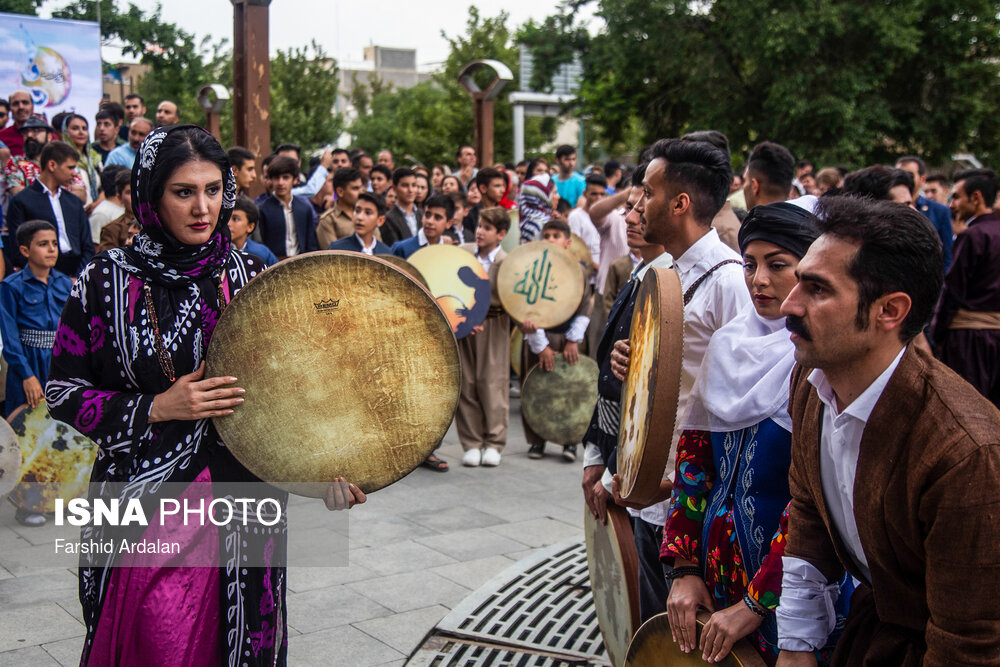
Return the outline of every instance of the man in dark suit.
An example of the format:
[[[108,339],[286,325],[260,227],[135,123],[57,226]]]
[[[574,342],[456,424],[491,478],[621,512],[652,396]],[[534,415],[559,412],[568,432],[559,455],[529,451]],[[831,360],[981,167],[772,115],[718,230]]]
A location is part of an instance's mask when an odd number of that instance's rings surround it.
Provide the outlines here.
[[[68,276],[75,277],[94,254],[94,247],[89,222],[82,203],[79,198],[68,190],[72,183],[78,159],[78,152],[63,141],[49,142],[43,149],[40,158],[41,171],[36,181],[17,194],[10,202],[7,215],[8,234],[6,238],[5,251],[13,266],[22,267],[25,263],[24,257],[17,253],[15,239],[18,226],[23,222],[36,219],[48,221],[56,227],[60,253],[55,268]]]
[[[299,173],[298,162],[293,158],[279,155],[270,162],[267,168],[267,178],[271,183],[273,189],[271,194],[258,203],[260,214],[260,229],[264,244],[280,259],[319,249],[316,233],[317,216],[309,201],[301,197],[293,196],[291,192]]]
[[[386,255],[391,254],[391,248],[376,238],[375,233],[385,223],[385,203],[383,198],[379,195],[367,192],[361,192],[353,210],[353,225],[354,233],[332,242],[328,246],[327,250],[343,250],[357,252],[372,255]]]
[[[393,187],[398,201],[386,214],[386,221],[381,230],[382,239],[387,245],[391,246],[400,241],[417,235],[422,221],[422,210],[415,205],[416,189],[416,174],[412,169],[405,167],[400,167],[393,172]]]

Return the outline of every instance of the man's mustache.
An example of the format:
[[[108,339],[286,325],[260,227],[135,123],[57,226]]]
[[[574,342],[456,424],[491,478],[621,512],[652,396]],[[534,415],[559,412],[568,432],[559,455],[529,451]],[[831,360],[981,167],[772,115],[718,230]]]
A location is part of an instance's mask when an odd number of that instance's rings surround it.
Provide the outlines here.
[[[812,338],[802,320],[800,317],[792,315],[787,315],[785,323],[785,328],[795,334],[807,341],[811,341]]]

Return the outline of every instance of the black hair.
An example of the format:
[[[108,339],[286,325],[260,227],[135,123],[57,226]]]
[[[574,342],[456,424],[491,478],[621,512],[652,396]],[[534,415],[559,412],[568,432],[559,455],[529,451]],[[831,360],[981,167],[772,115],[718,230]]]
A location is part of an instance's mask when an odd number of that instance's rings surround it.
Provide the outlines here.
[[[63,125],[65,120],[72,112],[66,111],[61,111],[53,116],[50,122],[51,126],[61,135],[63,129]]]
[[[154,167],[151,171],[149,186],[150,202],[154,210],[158,210],[164,191],[166,183],[176,169],[187,163],[194,161],[210,162],[219,168],[221,177],[224,184],[226,175],[231,173],[231,165],[228,157],[218,142],[212,135],[197,127],[187,127],[168,133],[160,145]],[[139,166],[138,158],[133,166],[133,182]]]
[[[122,120],[121,118],[116,115],[113,111],[105,107],[101,107],[98,111],[95,116],[95,121],[106,120],[111,120],[113,124],[116,124]]]
[[[794,166],[796,170],[808,167],[811,169],[813,165],[811,161],[807,159],[802,159],[797,161]]]
[[[239,169],[243,167],[247,161],[254,162],[256,157],[253,152],[246,148],[241,146],[233,146],[226,151],[231,163],[235,168]]]
[[[858,244],[858,249],[848,265],[848,273],[858,286],[858,308],[855,325],[860,329],[868,328],[870,307],[879,298],[892,292],[905,292],[912,302],[910,311],[901,324],[900,335],[904,342],[910,341],[920,333],[931,319],[942,288],[944,269],[942,246],[939,236],[927,218],[911,207],[898,205],[888,201],[877,201],[841,196],[820,199],[816,223],[819,232]]]
[[[284,151],[294,151],[301,158],[301,147],[295,143],[285,142],[287,143],[282,143],[277,146],[274,151],[276,153],[280,153]]]
[[[727,138],[722,132],[715,130],[700,130],[687,133],[681,137],[683,140],[692,141],[701,141],[709,143],[724,151],[728,158],[731,154],[729,143]]]
[[[107,199],[116,196],[119,192],[117,184],[117,177],[119,173],[129,171],[124,166],[118,165],[107,165],[101,173],[101,190]]]
[[[77,119],[82,120],[89,129],[89,123],[87,119],[83,116],[77,113],[71,112],[66,114],[62,122],[62,125],[67,127],[72,120]],[[63,128],[57,128],[61,130]]]
[[[557,160],[563,157],[573,155],[577,153],[577,149],[571,145],[563,144],[558,147],[555,154]]]
[[[456,160],[459,159],[464,148],[471,148],[475,153],[475,147],[472,146],[468,144],[464,144],[466,145],[461,145],[457,150],[455,156]]]
[[[446,220],[450,220],[453,218],[455,205],[451,198],[450,199],[447,195],[435,194],[426,199],[422,208],[426,211],[431,208],[442,208],[445,210]]]
[[[260,216],[258,207],[256,205],[250,198],[245,195],[239,195],[236,199],[234,206],[234,210],[242,211],[246,216],[248,223],[255,226],[259,221]]]
[[[60,141],[50,141],[42,149],[39,159],[39,164],[44,171],[49,161],[54,161],[58,164],[62,164],[71,158],[75,161],[80,159],[78,151],[67,143]]]
[[[961,181],[964,181],[963,189],[968,197],[975,191],[979,191],[983,198],[985,206],[992,208],[996,199],[998,187],[997,176],[993,169],[984,168],[960,171],[953,175],[953,179],[956,184]]]
[[[901,166],[907,163],[915,163],[918,169],[918,173],[921,177],[926,174],[926,162],[921,158],[914,155],[907,155],[897,159],[896,165]]]
[[[533,176],[533,172],[535,168],[539,162],[544,162],[547,167],[551,166],[549,162],[544,156],[539,156],[532,159],[528,164],[526,172],[526,180],[530,180]],[[548,173],[547,169],[545,173]]]
[[[631,175],[630,182],[631,186],[636,187],[641,187],[645,177],[645,173],[648,166],[648,163],[643,162],[637,166]]]
[[[145,106],[145,102],[143,97],[136,93],[131,93],[126,95],[124,99],[127,100],[134,99],[138,99],[141,105]]]
[[[947,176],[940,172],[935,172],[930,174],[929,174],[925,180],[926,183],[935,182],[940,183],[945,186],[950,186],[950,182]]]
[[[361,163],[362,159],[366,157],[372,161],[374,169],[374,161],[371,156],[364,152],[365,151],[361,151],[354,155],[351,159],[352,166],[356,168],[360,168]]]
[[[416,175],[416,172],[412,169],[408,167],[397,167],[392,174],[392,180],[393,186],[397,186],[403,178]]]
[[[120,123],[124,120],[125,114],[124,109],[120,103],[108,101],[101,104],[100,109],[108,111],[113,115],[113,119]]]
[[[904,170],[882,165],[874,165],[851,172],[845,177],[841,190],[842,195],[858,197],[866,197],[877,200],[890,200],[890,190],[899,185],[905,185],[913,196],[914,184],[912,174]]]
[[[572,238],[572,233],[568,224],[568,223],[560,219],[553,218],[544,223],[542,227],[542,232],[549,230],[555,230],[560,232],[568,239]]]
[[[270,164],[274,159],[278,157],[278,153],[271,153],[263,158],[262,163],[262,170],[266,173],[268,168]]]
[[[267,169],[268,178],[273,179],[278,176],[288,174],[294,179],[298,178],[300,170],[299,167],[299,162],[295,159],[289,156],[276,155],[269,163]]]
[[[479,213],[479,217],[480,223],[484,222],[492,226],[498,231],[509,231],[510,225],[510,216],[505,208],[498,206],[483,209]]]
[[[115,177],[115,187],[117,195],[121,195],[127,187],[131,188],[131,172],[126,167],[118,171]],[[108,167],[106,167],[104,172],[107,172]],[[115,165],[109,165],[110,167]]]
[[[707,227],[724,204],[732,181],[732,171],[726,153],[712,144],[701,141],[687,141],[679,139],[661,139],[653,145],[650,154],[650,159],[662,159],[666,162],[663,177],[667,184],[675,189],[675,193],[686,192],[690,198],[693,219]]]
[[[380,164],[374,164],[371,170],[370,175],[377,173],[383,174],[387,181],[392,181],[392,172],[387,166]]]
[[[601,174],[593,173],[586,176],[585,180],[586,186],[596,185],[606,189],[608,184],[606,178]]]
[[[363,177],[360,171],[352,167],[348,167],[337,169],[333,177],[333,184],[334,190],[345,187],[352,182],[360,180],[363,181]]]
[[[349,161],[351,160],[351,156],[349,151],[345,149],[341,148],[334,148],[331,152],[331,156],[336,155],[342,153],[348,156]]]
[[[372,203],[376,208],[378,218],[379,217],[385,216],[387,207],[384,197],[381,196],[372,192],[362,191],[358,197],[358,201],[366,201]]]
[[[747,163],[748,174],[759,181],[765,193],[774,197],[779,197],[783,200],[787,198],[795,176],[795,163],[793,155],[785,146],[772,142],[763,142],[756,145],[749,156]]]
[[[2,106],[9,114],[10,108],[10,104],[7,98],[0,98],[0,106]]]
[[[460,178],[452,174],[446,174],[442,179],[442,187],[445,180],[449,179],[453,179],[457,184],[458,188],[458,192],[464,194],[468,193],[466,189]]]
[[[624,168],[622,164],[618,162],[613,160],[609,160],[604,164],[603,168],[603,172],[606,178],[612,177],[617,170],[622,170],[624,174]]]
[[[50,231],[55,232],[58,237],[58,232],[55,226],[46,220],[34,219],[25,222],[19,225],[16,234],[16,239],[19,247],[30,247],[31,242],[36,234],[41,231]]]
[[[499,170],[493,167],[484,167],[477,172],[475,179],[475,184],[477,185],[488,186],[491,181],[498,178],[503,179],[505,175]]]

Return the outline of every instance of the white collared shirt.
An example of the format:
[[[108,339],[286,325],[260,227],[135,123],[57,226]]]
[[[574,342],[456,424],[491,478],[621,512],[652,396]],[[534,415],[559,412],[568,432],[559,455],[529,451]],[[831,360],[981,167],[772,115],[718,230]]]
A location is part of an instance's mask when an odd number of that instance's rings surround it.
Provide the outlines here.
[[[576,208],[569,213],[568,222],[571,232],[579,236],[584,243],[588,248],[594,262],[600,264],[601,256],[601,238],[589,215],[588,211],[581,208]],[[603,285],[601,285],[601,291],[603,291]]]
[[[871,582],[871,575],[859,535],[854,512],[854,488],[861,442],[869,417],[905,353],[905,346],[884,371],[850,404],[838,413],[835,393],[822,370],[814,369],[806,379],[816,388],[818,396],[824,406],[821,424],[820,451],[820,471],[824,500],[833,526],[857,566],[867,581]],[[783,556],[782,596],[777,613],[780,649],[796,651],[809,651],[822,648],[836,621],[833,609],[839,591],[836,582],[830,584],[814,565],[802,559]]]
[[[414,205],[412,213],[408,213],[398,204],[395,206],[400,210],[403,215],[407,225],[410,231],[411,235],[418,235],[418,223],[416,215],[416,208]],[[426,243],[422,243],[421,245],[426,245]]]
[[[55,192],[51,191],[40,178],[37,181],[47,195],[57,223],[57,232],[60,254],[66,254],[71,253],[72,247],[68,235],[59,197],[63,188],[60,185]]]
[[[290,199],[287,205],[279,199],[277,200],[281,205],[284,213],[286,233],[285,238],[286,256],[291,257],[299,254],[299,248],[293,212],[293,201],[295,200]]]
[[[745,284],[741,257],[720,240],[717,232],[713,227],[673,262],[680,278],[682,293],[686,293],[688,289],[710,269],[724,260],[735,259],[740,264],[727,264],[719,268],[701,283],[684,309],[684,343],[680,392],[676,414],[681,417],[687,414],[692,389],[710,340],[714,332],[739,314],[745,307],[752,307],[749,292]],[[671,500],[667,500],[642,510],[639,514],[640,519],[656,526],[663,526],[666,522]],[[663,478],[673,477],[677,447],[682,419],[677,419]],[[648,268],[639,271],[641,277]]]
[[[479,255],[477,250],[476,257],[479,262],[487,273],[488,274],[492,266],[495,262],[496,257],[501,248],[501,247],[498,243],[497,247],[484,256]]]
[[[374,249],[376,245],[377,241],[373,234],[372,240],[370,245],[366,247],[362,238],[355,232],[355,236],[362,249],[362,253],[370,256],[374,256]]]
[[[422,227],[418,230],[417,234],[419,246],[422,247],[429,245],[429,241]],[[437,244],[440,245],[445,243],[443,234],[439,239]]]

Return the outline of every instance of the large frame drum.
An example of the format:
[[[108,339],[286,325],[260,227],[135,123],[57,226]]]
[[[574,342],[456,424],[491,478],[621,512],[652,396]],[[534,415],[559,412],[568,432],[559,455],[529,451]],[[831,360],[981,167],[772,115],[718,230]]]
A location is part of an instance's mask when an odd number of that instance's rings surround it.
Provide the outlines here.
[[[609,658],[615,667],[623,666],[629,644],[640,624],[638,584],[638,558],[629,517],[625,509],[611,502],[607,508],[607,524],[601,524],[586,507],[584,526],[585,530],[589,575],[598,621]]]

